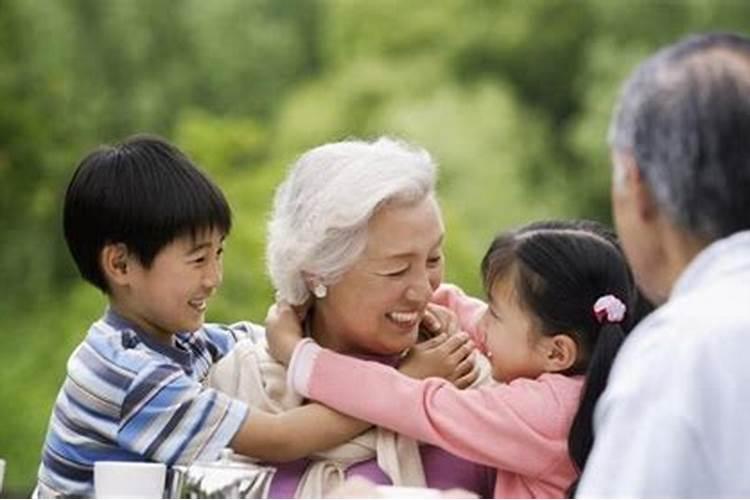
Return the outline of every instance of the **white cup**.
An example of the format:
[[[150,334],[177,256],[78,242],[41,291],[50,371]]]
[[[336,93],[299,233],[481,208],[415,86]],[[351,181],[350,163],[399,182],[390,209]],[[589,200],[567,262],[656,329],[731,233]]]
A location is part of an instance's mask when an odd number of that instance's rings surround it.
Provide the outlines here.
[[[95,496],[100,499],[119,498],[162,498],[164,493],[166,473],[166,467],[164,463],[135,462],[99,461],[94,463],[94,480]]]
[[[1,459],[0,460],[0,493],[2,493],[3,487],[5,468],[5,460]]]
[[[391,498],[441,498],[441,493],[438,489],[415,487],[389,486],[383,485],[379,485],[375,488],[380,497]]]

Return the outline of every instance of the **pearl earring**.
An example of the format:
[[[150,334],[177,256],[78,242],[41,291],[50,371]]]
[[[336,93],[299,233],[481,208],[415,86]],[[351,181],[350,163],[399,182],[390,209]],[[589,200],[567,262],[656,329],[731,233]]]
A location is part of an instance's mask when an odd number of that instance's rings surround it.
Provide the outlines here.
[[[314,286],[314,287],[312,291],[314,296],[319,299],[325,298],[327,294],[327,288],[324,284],[320,283],[319,283]]]

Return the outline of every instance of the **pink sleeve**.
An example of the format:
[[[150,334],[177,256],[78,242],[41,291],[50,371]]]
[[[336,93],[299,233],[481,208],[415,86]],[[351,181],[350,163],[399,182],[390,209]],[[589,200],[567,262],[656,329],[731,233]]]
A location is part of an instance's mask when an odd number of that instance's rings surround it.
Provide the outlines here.
[[[498,384],[471,390],[459,390],[446,381],[436,378],[419,381],[406,377],[390,367],[341,355],[309,343],[298,347],[293,362],[305,367],[301,370],[290,365],[291,382],[300,393],[350,415],[443,448],[466,459],[528,476],[538,476],[554,463],[567,456],[567,435],[571,417],[577,403],[578,392],[573,391],[572,397],[561,396],[552,383],[523,379],[509,384]],[[577,391],[581,387],[573,382]]]
[[[464,293],[462,289],[455,285],[449,284],[441,284],[434,293],[431,301],[449,309],[457,315],[461,329],[470,335],[473,339],[477,339],[476,328],[477,324],[482,315],[487,309],[486,303],[479,299],[470,296]]]

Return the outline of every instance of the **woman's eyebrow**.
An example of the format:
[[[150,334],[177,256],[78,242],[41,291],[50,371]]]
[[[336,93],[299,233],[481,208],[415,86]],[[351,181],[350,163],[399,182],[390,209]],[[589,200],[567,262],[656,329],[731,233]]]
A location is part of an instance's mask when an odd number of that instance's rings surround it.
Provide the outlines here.
[[[418,254],[418,252],[410,251],[405,251],[403,252],[397,253],[385,256],[378,259],[379,260],[401,259],[408,258],[412,257]],[[434,250],[442,245],[444,238],[444,234],[443,232],[432,247],[431,247],[430,251],[434,251]]]

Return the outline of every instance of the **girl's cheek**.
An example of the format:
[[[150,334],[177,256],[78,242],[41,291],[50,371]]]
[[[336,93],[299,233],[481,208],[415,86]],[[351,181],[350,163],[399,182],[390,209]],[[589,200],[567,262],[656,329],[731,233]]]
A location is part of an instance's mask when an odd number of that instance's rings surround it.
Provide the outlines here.
[[[476,332],[477,334],[474,340],[477,347],[482,354],[491,359],[492,355],[487,342],[487,333],[486,322],[483,317],[477,326]]]

